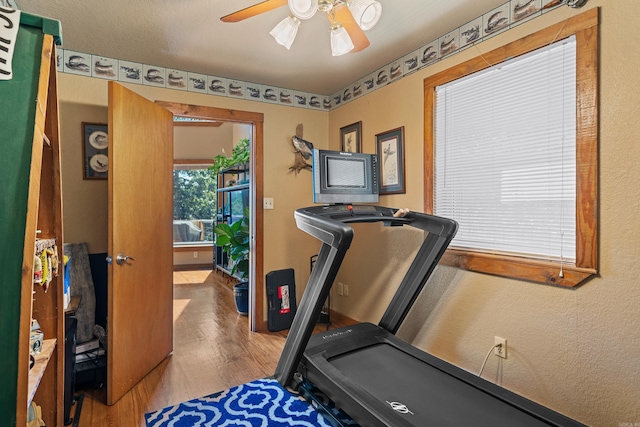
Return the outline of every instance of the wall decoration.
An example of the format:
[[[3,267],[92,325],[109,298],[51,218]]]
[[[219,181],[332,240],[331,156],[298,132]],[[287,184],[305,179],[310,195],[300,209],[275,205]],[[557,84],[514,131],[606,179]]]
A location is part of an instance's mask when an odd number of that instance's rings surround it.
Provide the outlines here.
[[[392,62],[389,66],[389,76],[390,82],[391,82],[400,78],[403,76],[403,70],[404,72],[402,59]]]
[[[188,81],[187,90],[190,92],[207,93],[207,76],[203,74],[188,72]]]
[[[91,69],[90,65],[91,61],[91,55],[83,53],[68,50],[64,50],[64,66],[63,68],[66,74],[67,73],[87,76],[91,76]]]
[[[228,80],[228,96],[232,97],[243,98],[245,97],[244,92],[245,94],[245,87],[246,83],[242,81],[236,80]]]
[[[346,103],[347,102],[351,101],[353,98],[352,89],[353,88],[349,87],[343,90],[341,97],[342,95],[342,101]]]
[[[127,82],[131,83],[142,84],[142,64],[138,63],[120,60],[119,63],[119,81]]]
[[[459,29],[455,29],[457,30],[452,31],[439,39],[439,53],[441,58],[442,58],[451,54],[458,50],[459,46]]]
[[[320,109],[322,106],[321,101],[319,96],[311,94],[309,94],[309,107],[313,109]]]
[[[403,57],[403,75],[407,75],[419,69],[421,51],[418,49],[408,54]]]
[[[516,0],[512,2],[512,22],[514,23],[525,20],[527,18],[532,18],[535,14],[539,12],[541,8],[541,0]]]
[[[434,40],[420,49],[422,53],[420,57],[420,66],[423,67],[429,64],[438,59],[438,40]]]
[[[278,103],[278,88],[270,86],[263,86],[263,89],[262,98],[264,102],[273,103]]]
[[[483,15],[483,35],[485,36],[494,35],[509,28],[510,20],[510,7],[509,3],[506,3]]]
[[[213,76],[208,77],[207,89],[208,93],[221,96],[227,96],[227,85],[228,83],[226,78],[219,77]]]
[[[294,148],[294,164],[289,169],[289,173],[293,172],[297,175],[302,170],[312,170],[312,164],[306,162],[312,158],[312,153],[314,148],[312,143],[303,139],[303,124],[297,124],[295,135],[292,138],[292,144]]]
[[[361,81],[357,81],[359,82],[355,82],[352,86],[353,95],[354,99],[359,97],[363,95],[363,82]]]
[[[116,59],[92,55],[92,77],[103,78],[101,79],[117,80],[118,66],[118,60]]]
[[[468,46],[479,40],[481,36],[482,19],[483,18],[479,17],[474,20],[460,27],[460,49]]]
[[[360,121],[350,125],[340,128],[341,142],[341,152],[348,152],[357,153],[361,152],[361,142],[362,122]]]
[[[167,70],[167,74],[166,87],[168,88],[186,91],[187,90],[188,74],[186,71],[176,70],[171,69]]]
[[[376,88],[378,87],[387,85],[389,82],[389,65],[388,65],[384,67],[383,67],[377,71],[375,82]]]
[[[83,179],[107,179],[108,167],[108,126],[105,124],[89,123],[82,122],[83,146]]]
[[[262,85],[254,83],[246,83],[245,87],[246,91],[246,99],[250,99],[259,100],[261,99],[262,89]]]
[[[294,98],[293,98],[295,101],[294,105],[300,107],[307,107],[308,105],[308,93],[304,92],[294,91]]]
[[[147,85],[161,87],[165,87],[166,68],[153,66],[143,64],[143,85]]]
[[[363,83],[364,93],[366,94],[374,90],[375,90],[375,81],[377,73],[378,72],[373,72],[367,76],[363,79]]]
[[[279,90],[279,102],[280,104],[289,105],[293,105],[293,95],[291,90],[283,88]]]
[[[402,194],[406,192],[405,183],[404,138],[404,127],[401,127],[385,132],[376,135],[376,145],[380,168],[380,195],[391,194]]]
[[[325,96],[323,102],[322,101],[322,106],[323,110],[330,111],[332,105],[331,104],[331,96]]]

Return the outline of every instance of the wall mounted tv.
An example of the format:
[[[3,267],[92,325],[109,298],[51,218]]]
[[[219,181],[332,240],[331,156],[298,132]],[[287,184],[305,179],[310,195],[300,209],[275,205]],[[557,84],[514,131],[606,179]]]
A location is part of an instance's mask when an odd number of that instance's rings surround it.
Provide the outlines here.
[[[372,203],[378,202],[379,189],[378,185],[378,163],[377,156],[373,154],[355,153],[314,149],[312,158],[314,203],[331,204]]]

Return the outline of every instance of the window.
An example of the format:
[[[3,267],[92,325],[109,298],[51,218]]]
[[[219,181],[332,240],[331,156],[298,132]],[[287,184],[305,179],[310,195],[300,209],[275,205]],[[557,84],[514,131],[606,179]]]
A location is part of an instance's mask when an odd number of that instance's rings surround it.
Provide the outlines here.
[[[213,216],[216,211],[216,193],[217,183],[216,179],[208,168],[211,164],[211,159],[205,162],[199,161],[185,161],[174,164],[174,175],[173,239],[175,247],[212,246],[214,237],[213,232],[214,223]]]
[[[558,285],[573,286],[596,273],[597,261],[597,65],[595,53],[597,49],[597,10],[593,10],[431,77],[425,80],[425,211],[456,219],[461,227],[443,262],[476,271]]]

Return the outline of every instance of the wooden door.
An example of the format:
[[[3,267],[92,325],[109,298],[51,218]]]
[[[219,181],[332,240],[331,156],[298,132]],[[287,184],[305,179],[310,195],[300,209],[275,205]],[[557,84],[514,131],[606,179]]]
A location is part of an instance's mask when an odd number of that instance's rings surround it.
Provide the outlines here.
[[[108,96],[109,102],[108,123],[109,137],[108,198],[108,250],[112,260],[108,270],[108,338],[107,361],[107,404],[111,406],[172,352],[173,339],[172,230],[172,199],[173,125],[171,112],[113,82],[109,82]],[[117,260],[118,255],[131,258]]]

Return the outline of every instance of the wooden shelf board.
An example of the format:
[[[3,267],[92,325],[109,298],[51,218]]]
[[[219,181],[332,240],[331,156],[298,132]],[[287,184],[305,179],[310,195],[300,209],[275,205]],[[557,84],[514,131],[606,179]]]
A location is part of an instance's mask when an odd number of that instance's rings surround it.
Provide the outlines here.
[[[31,403],[46,369],[49,361],[55,349],[57,340],[55,339],[48,339],[43,341],[42,352],[34,356],[36,362],[29,372],[28,395],[27,407],[28,407]]]
[[[217,189],[218,194],[219,193],[224,192],[237,191],[249,189],[249,184],[240,184],[232,186]]]

